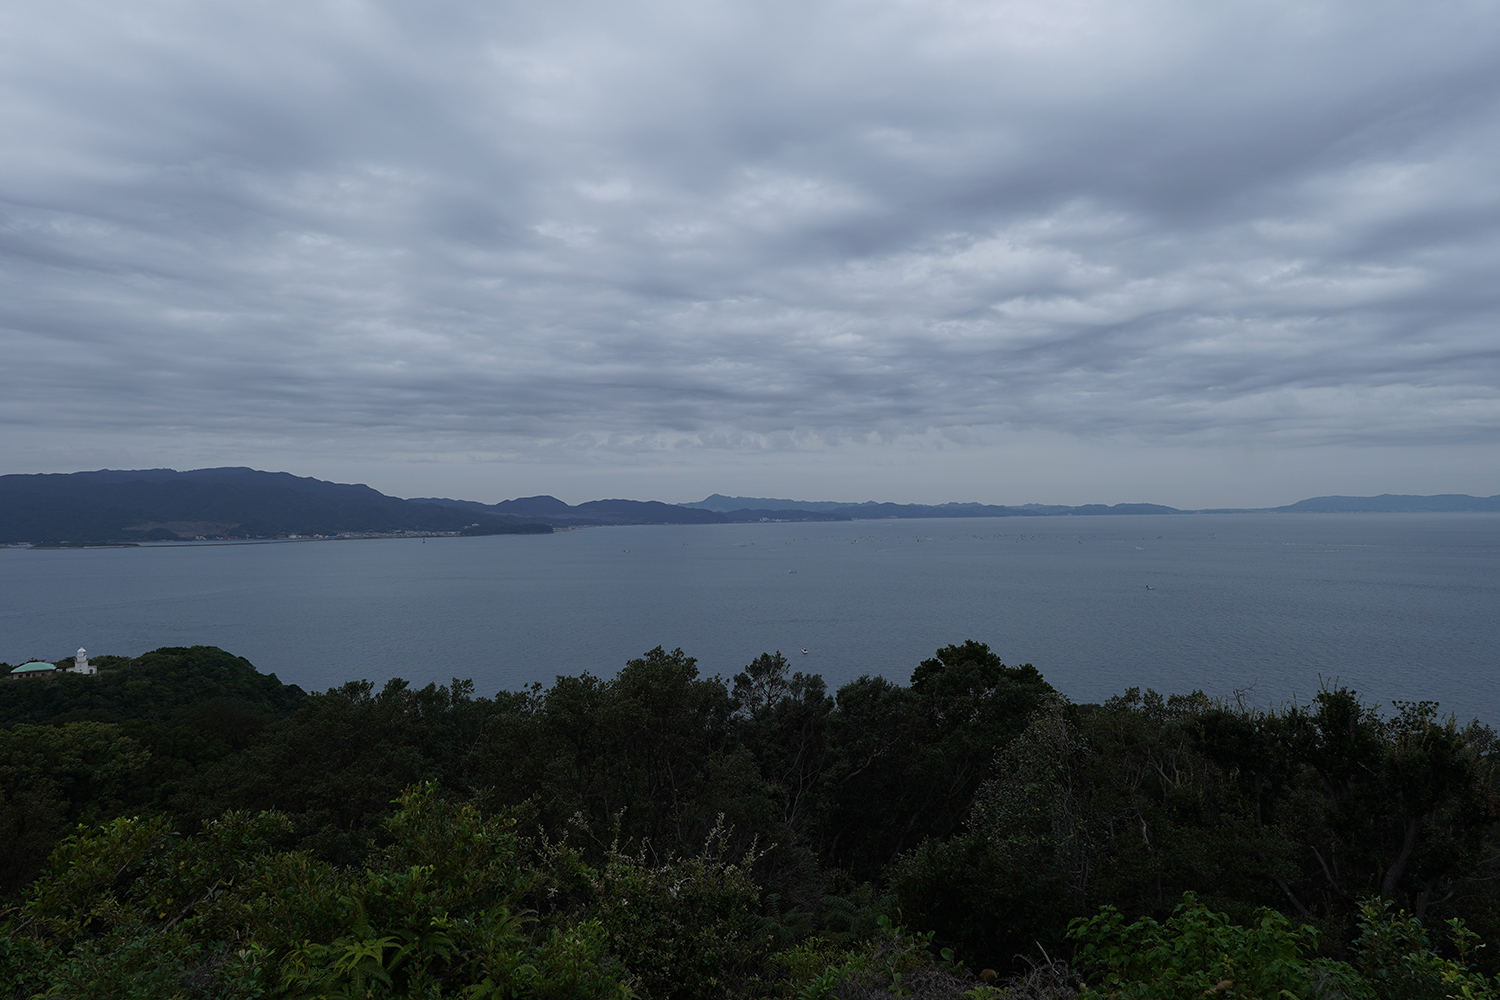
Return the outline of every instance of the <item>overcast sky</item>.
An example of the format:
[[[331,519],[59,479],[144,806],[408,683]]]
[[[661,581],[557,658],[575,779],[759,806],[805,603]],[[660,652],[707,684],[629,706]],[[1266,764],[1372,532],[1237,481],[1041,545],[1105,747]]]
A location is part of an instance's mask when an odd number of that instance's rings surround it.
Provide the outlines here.
[[[711,492],[847,500],[1260,505],[1329,493],[1500,493],[1500,6],[1493,2],[996,0],[611,0],[607,2],[7,0],[0,24],[0,472],[245,465],[368,484],[397,495],[695,500]]]

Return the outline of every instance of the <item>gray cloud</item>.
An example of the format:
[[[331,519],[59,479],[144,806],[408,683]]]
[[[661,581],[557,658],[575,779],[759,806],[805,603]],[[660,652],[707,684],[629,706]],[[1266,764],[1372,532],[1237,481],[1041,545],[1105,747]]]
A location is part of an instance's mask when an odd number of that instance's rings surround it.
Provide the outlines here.
[[[230,460],[253,441],[400,440],[403,446],[556,458],[682,448],[699,453],[808,449],[939,433],[955,448],[1001,429],[1223,446],[1378,447],[1398,444],[1491,447],[1500,428],[1500,104],[1500,13],[1491,4],[1084,2],[555,3],[15,3],[0,19],[0,335],[0,422],[53,440],[119,433],[210,442]]]

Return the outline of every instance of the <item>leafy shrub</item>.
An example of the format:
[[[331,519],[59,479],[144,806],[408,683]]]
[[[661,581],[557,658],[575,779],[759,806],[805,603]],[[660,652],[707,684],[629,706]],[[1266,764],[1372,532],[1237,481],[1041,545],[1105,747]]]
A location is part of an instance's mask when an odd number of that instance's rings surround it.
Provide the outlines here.
[[[1500,994],[1493,982],[1469,967],[1479,939],[1457,918],[1447,921],[1448,936],[1460,953],[1457,961],[1439,956],[1421,922],[1400,911],[1392,913],[1388,902],[1363,902],[1354,965],[1312,955],[1317,945],[1317,931],[1309,926],[1294,927],[1283,915],[1264,909],[1252,926],[1236,925],[1225,914],[1210,912],[1189,892],[1165,924],[1146,916],[1128,925],[1117,909],[1105,905],[1094,917],[1073,920],[1068,935],[1076,941],[1075,965],[1093,984],[1084,996],[1106,996],[1123,1000],[1185,1000],[1203,997],[1296,1000],[1336,1000],[1341,997],[1368,1000],[1495,1000]]]
[[[1317,932],[1310,926],[1294,927],[1283,915],[1265,909],[1254,926],[1240,926],[1201,905],[1194,894],[1188,892],[1165,924],[1146,916],[1128,925],[1119,910],[1106,905],[1093,917],[1076,919],[1070,925],[1069,936],[1078,942],[1074,963],[1085,978],[1098,985],[1085,996],[1106,996],[1123,1000],[1198,1000],[1205,997],[1239,1000],[1294,997],[1300,1000],[1373,997],[1370,988],[1348,964],[1309,956],[1317,944]]]
[[[874,932],[861,944],[836,944],[827,938],[812,940],[773,955],[767,963],[775,996],[791,1000],[871,1000],[875,998],[902,997],[914,1000],[957,1000],[962,996],[1000,997],[998,993],[981,993],[984,989],[946,947],[935,957],[932,952],[933,932],[913,932],[882,915]]]
[[[515,833],[515,816],[483,816],[471,805],[448,802],[431,783],[406,790],[386,824],[391,845],[372,852],[365,868],[337,868],[304,852],[276,850],[292,829],[284,815],[229,812],[194,837],[176,837],[163,820],[120,819],[69,838],[52,854],[49,874],[33,886],[18,923],[0,927],[0,983],[12,996],[144,999],[209,997],[219,1000],[272,996],[297,1000],[401,997],[534,998],[538,1000],[626,1000],[623,971],[600,921],[561,918],[545,924],[518,904],[536,881],[528,840]]]
[[[613,845],[603,866],[589,872],[593,909],[613,951],[632,972],[632,984],[638,993],[652,1000],[702,1000],[725,994],[766,951],[770,937],[758,929],[759,888],[750,874],[757,855],[752,851],[736,861],[725,857],[730,833],[720,825],[714,828],[700,853],[686,857],[671,857],[659,865],[649,862],[645,848],[629,856]]]
[[[1381,1000],[1445,1000],[1449,998],[1476,998],[1497,996],[1496,985],[1470,967],[1470,961],[1481,947],[1477,935],[1456,917],[1446,921],[1447,936],[1459,953],[1458,961],[1443,958],[1436,953],[1429,935],[1419,920],[1400,910],[1392,914],[1390,902],[1365,901],[1361,906],[1361,931],[1354,943],[1355,964]]]

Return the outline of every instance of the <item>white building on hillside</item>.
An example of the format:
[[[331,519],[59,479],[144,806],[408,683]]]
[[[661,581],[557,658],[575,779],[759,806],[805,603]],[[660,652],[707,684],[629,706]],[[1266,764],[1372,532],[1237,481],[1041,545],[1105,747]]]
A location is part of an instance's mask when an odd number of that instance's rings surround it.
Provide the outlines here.
[[[74,665],[68,669],[68,672],[91,675],[97,673],[97,668],[89,663],[86,651],[82,646],[77,651],[74,658]]]

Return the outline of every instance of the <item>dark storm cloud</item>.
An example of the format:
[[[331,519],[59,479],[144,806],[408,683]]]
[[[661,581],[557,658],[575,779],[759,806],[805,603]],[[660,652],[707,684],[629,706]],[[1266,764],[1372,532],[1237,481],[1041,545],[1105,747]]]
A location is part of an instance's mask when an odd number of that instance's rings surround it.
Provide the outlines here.
[[[142,3],[15,3],[0,15],[0,329],[5,355],[0,418],[17,427],[241,435],[432,434],[465,447],[770,447],[991,425],[1151,437],[1316,442],[1489,441],[1500,426],[1500,173],[1500,9],[1481,3],[897,3]]]

